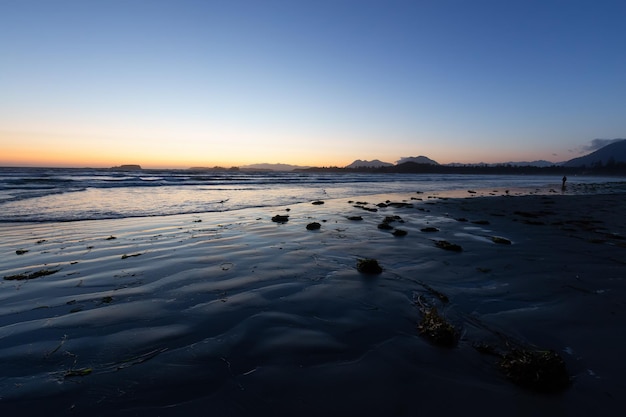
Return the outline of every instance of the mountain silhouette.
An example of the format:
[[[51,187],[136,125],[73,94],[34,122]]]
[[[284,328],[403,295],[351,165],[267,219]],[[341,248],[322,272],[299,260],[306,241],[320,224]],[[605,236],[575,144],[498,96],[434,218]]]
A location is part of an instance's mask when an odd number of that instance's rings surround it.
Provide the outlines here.
[[[413,157],[402,157],[399,161],[395,162],[399,165],[408,162],[412,162],[418,164],[422,164],[439,165],[439,163],[425,156],[419,155],[421,156]]]
[[[345,167],[346,168],[376,168],[388,166],[393,166],[393,164],[386,162],[381,161],[377,159],[370,161],[362,160],[358,159],[353,162]]]
[[[564,163],[563,166],[568,167],[581,167],[585,166],[589,167],[606,165],[612,163],[626,163],[626,139],[620,140],[622,141],[612,143],[597,150],[596,151],[584,156],[572,159]]]

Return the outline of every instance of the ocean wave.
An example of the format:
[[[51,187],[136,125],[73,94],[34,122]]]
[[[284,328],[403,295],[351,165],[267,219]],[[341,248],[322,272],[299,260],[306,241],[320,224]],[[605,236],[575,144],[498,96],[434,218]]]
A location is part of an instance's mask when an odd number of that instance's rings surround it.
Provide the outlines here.
[[[323,199],[351,197],[378,194],[422,191],[431,192],[478,188],[552,187],[560,191],[560,179],[542,176],[504,176],[433,174],[386,174],[277,172],[250,173],[236,172],[198,172],[178,170],[144,170],[135,173],[88,169],[4,169],[0,170],[0,222],[59,222],[185,214],[236,210],[251,207],[270,207]],[[592,189],[590,182],[615,181],[620,179],[593,179],[572,178],[570,191],[576,191],[575,182],[588,185],[587,193]],[[603,190],[601,184],[592,191]]]

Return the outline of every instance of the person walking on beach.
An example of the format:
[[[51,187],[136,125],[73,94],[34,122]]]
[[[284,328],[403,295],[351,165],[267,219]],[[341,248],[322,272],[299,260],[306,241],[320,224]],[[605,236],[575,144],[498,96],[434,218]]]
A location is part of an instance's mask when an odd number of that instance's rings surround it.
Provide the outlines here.
[[[567,177],[565,176],[563,176],[562,181],[562,190],[565,190],[566,186],[565,183],[566,185]]]

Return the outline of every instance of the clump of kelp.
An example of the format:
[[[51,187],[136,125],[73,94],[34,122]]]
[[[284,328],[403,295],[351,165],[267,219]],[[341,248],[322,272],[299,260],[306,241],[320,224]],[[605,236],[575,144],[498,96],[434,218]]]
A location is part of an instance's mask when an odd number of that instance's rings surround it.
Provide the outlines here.
[[[564,360],[558,353],[553,350],[540,349],[515,340],[499,331],[490,328],[476,318],[465,316],[471,323],[486,330],[499,338],[501,343],[493,344],[482,342],[473,342],[472,345],[478,352],[496,357],[495,366],[508,380],[525,389],[539,393],[551,394],[563,391],[571,385],[571,379]],[[419,284],[434,298],[427,303],[423,295],[414,296],[414,302],[419,307],[422,317],[418,324],[419,334],[434,345],[446,348],[453,348],[458,345],[461,338],[459,329],[443,316],[434,304],[438,301],[446,305],[449,301],[447,296],[421,281],[410,280]]]
[[[498,364],[501,371],[513,382],[525,388],[540,392],[544,392],[548,393],[560,391],[570,386],[570,378],[563,359],[555,352],[551,350],[543,351],[524,349],[515,349],[505,354],[504,354]]]
[[[378,274],[382,273],[382,268],[376,259],[368,258],[363,259],[358,259],[357,264],[357,270],[362,273],[367,274]]]
[[[458,344],[460,334],[456,327],[443,317],[438,311],[437,307],[429,305],[419,296],[416,301],[422,314],[422,319],[418,325],[419,333],[435,345],[443,347],[452,348]]]
[[[445,240],[437,240],[439,241],[435,241],[435,244],[438,248],[450,251],[458,252],[462,252],[462,250],[463,250],[461,246],[457,244],[451,243]]]
[[[506,347],[515,346],[503,352],[491,345],[485,344],[475,344],[474,348],[482,353],[498,357],[497,367],[510,381],[526,389],[541,393],[556,393],[567,389],[572,383],[565,362],[559,354],[552,350],[543,350],[522,346],[518,344],[514,345],[511,341],[505,338]]]
[[[60,271],[60,269],[44,269],[30,273],[19,274],[7,276],[4,277],[4,280],[30,280],[46,276],[51,275]]]

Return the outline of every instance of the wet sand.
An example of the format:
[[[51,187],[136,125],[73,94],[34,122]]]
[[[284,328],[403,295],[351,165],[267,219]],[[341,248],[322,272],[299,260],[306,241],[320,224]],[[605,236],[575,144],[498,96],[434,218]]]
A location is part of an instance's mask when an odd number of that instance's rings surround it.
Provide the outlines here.
[[[245,416],[252,415],[405,416],[461,413],[488,416],[615,415],[626,406],[624,397],[626,302],[626,203],[625,194],[565,195],[544,190],[544,194],[465,190],[456,196],[419,194],[386,195],[219,213],[70,223],[2,225],[0,233],[0,410],[28,415],[196,415]],[[572,385],[558,393],[538,393],[515,384],[498,368],[499,357],[478,351],[486,345],[502,352],[518,347],[556,352],[564,360]],[[423,314],[419,301],[434,307],[458,332],[458,342],[452,349],[435,345],[418,328]],[[376,258],[384,272],[364,275],[357,270],[358,259]],[[444,250],[436,245],[441,240],[461,246],[461,251]],[[275,215],[289,216],[286,222],[271,221]],[[319,230],[306,230],[312,221],[320,224]],[[397,229],[408,232],[403,236],[393,236]]]

